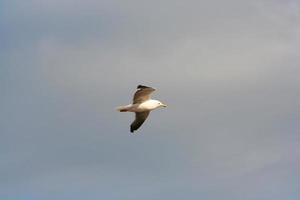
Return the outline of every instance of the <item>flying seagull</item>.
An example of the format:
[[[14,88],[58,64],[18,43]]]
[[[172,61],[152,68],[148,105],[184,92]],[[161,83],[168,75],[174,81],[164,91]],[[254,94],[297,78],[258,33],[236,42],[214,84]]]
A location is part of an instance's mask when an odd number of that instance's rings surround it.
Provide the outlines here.
[[[120,112],[135,112],[135,119],[132,123],[130,127],[130,130],[132,133],[138,129],[144,122],[147,118],[150,112],[151,111],[159,107],[166,107],[166,105],[161,102],[157,100],[150,99],[150,94],[156,90],[154,88],[142,85],[137,85],[137,90],[134,95],[133,99],[133,103],[125,106],[121,106],[116,109]]]

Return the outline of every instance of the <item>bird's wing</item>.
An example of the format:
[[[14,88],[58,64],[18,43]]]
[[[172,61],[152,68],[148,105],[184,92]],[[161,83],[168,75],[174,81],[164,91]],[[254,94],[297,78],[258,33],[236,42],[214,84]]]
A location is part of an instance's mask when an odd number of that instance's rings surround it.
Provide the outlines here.
[[[137,88],[138,89],[135,93],[133,99],[133,104],[141,103],[149,99],[150,99],[150,94],[155,91],[155,89],[151,87],[140,85],[138,85]]]
[[[130,127],[130,130],[132,133],[140,127],[144,122],[147,118],[150,112],[151,111],[146,111],[144,112],[136,112],[135,115],[135,121],[133,121]]]

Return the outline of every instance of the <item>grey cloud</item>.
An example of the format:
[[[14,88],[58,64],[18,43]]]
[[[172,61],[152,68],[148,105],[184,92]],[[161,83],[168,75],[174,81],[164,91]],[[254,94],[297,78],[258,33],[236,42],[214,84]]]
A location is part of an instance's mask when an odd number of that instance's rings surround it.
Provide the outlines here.
[[[296,187],[298,180],[299,132],[299,33],[299,5],[295,0],[284,3],[280,1],[225,1],[91,1],[29,1],[23,2],[3,1],[0,23],[5,26],[3,40],[6,44],[1,47],[1,89],[4,93],[1,103],[1,121],[0,164],[1,168],[0,195],[23,199],[37,195],[43,198],[118,199],[181,199],[185,197],[211,199],[294,199],[299,196]],[[129,102],[136,85],[141,83],[158,87],[155,96],[168,104],[168,109],[154,111],[138,136],[128,134],[128,125],[132,119],[132,115],[123,115],[114,111],[115,106]]]

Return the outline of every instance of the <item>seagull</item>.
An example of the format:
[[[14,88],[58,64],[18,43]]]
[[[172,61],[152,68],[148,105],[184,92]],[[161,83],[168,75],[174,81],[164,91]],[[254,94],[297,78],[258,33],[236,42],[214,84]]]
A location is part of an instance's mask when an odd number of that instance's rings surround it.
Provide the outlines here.
[[[133,103],[125,106],[121,106],[117,108],[117,111],[122,112],[135,112],[135,119],[132,123],[130,127],[130,132],[132,133],[138,129],[144,122],[147,118],[150,112],[151,111],[157,108],[162,107],[167,107],[167,105],[166,105],[161,102],[157,100],[150,99],[150,95],[156,90],[154,88],[142,85],[137,85],[137,90],[134,95],[133,99]]]

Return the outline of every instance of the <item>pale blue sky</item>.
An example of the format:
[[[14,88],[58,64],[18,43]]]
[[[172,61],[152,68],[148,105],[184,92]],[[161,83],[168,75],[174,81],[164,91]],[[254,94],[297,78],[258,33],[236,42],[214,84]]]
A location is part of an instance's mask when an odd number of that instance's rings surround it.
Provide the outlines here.
[[[0,199],[13,200],[100,200],[166,200],[187,199],[224,200],[298,200],[300,196],[300,78],[300,2],[295,0],[213,1],[145,0],[88,0],[84,1],[58,0],[30,0],[26,1],[0,0],[0,175]],[[154,111],[135,136],[128,131],[133,115],[114,111],[115,106],[129,103],[138,83],[159,88],[153,97],[168,103],[168,108]]]

